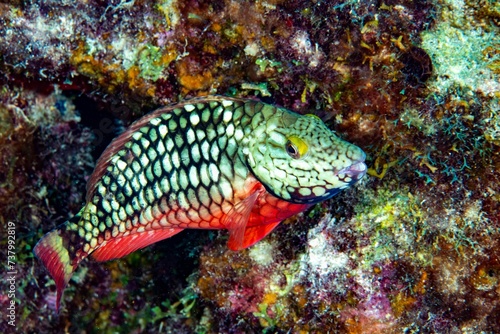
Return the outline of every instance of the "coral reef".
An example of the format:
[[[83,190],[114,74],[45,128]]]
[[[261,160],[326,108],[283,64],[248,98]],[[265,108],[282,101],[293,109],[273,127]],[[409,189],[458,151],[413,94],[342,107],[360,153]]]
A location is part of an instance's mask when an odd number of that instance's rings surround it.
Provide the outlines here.
[[[15,327],[2,319],[0,332],[66,332],[285,333],[411,333],[500,332],[500,11],[498,3],[490,0],[284,1],[107,0],[108,1],[8,1],[0,3],[0,158],[0,231],[5,236],[10,222],[15,223],[16,317]],[[285,222],[261,242],[242,252],[228,251],[226,232],[187,231],[125,258],[107,263],[84,261],[66,291],[61,314],[54,312],[55,285],[30,252],[42,234],[75,214],[84,200],[85,184],[101,151],[125,126],[157,106],[205,94],[257,97],[302,113],[315,113],[346,139],[362,147],[368,155],[369,175],[360,185]],[[10,303],[7,272],[0,283],[0,305],[5,311]],[[0,262],[8,264],[8,239],[0,239]]]

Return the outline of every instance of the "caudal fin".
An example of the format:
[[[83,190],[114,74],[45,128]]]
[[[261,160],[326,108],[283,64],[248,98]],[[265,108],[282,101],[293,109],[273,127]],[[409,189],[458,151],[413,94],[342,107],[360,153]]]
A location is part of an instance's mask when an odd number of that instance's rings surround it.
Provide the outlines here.
[[[54,280],[56,284],[56,309],[59,311],[61,297],[66,286],[81,260],[87,256],[77,245],[81,245],[78,241],[79,237],[76,232],[68,230],[68,224],[75,220],[79,220],[79,214],[67,222],[48,233],[38,242],[34,248],[34,254],[39,258]]]

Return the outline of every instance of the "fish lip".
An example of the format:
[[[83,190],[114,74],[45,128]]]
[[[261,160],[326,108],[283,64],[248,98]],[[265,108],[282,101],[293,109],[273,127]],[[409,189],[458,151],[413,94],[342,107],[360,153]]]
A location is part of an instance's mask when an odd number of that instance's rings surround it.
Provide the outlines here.
[[[360,179],[365,175],[367,171],[367,167],[365,163],[364,159],[356,162],[351,165],[340,170],[335,173],[336,175],[343,174],[355,179],[359,180]]]

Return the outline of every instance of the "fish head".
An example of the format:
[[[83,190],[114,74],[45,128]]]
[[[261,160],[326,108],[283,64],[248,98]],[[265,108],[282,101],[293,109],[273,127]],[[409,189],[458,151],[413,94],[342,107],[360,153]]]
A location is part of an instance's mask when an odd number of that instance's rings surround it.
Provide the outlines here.
[[[246,156],[247,164],[254,175],[264,186],[273,195],[289,202],[303,204],[313,204],[330,198],[342,190],[359,181],[366,174],[365,153],[358,147],[339,138],[334,132],[329,129],[319,117],[312,115],[300,115],[284,109],[280,110],[256,128],[251,135],[247,145]]]

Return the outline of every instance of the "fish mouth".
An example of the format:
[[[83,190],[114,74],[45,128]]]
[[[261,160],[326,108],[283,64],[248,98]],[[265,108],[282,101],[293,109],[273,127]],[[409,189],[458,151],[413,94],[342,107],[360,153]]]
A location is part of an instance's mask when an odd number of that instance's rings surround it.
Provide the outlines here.
[[[342,179],[346,177],[350,178],[353,182],[359,181],[366,173],[367,171],[367,167],[363,159],[360,161],[356,162],[353,164],[340,170],[335,174]]]

